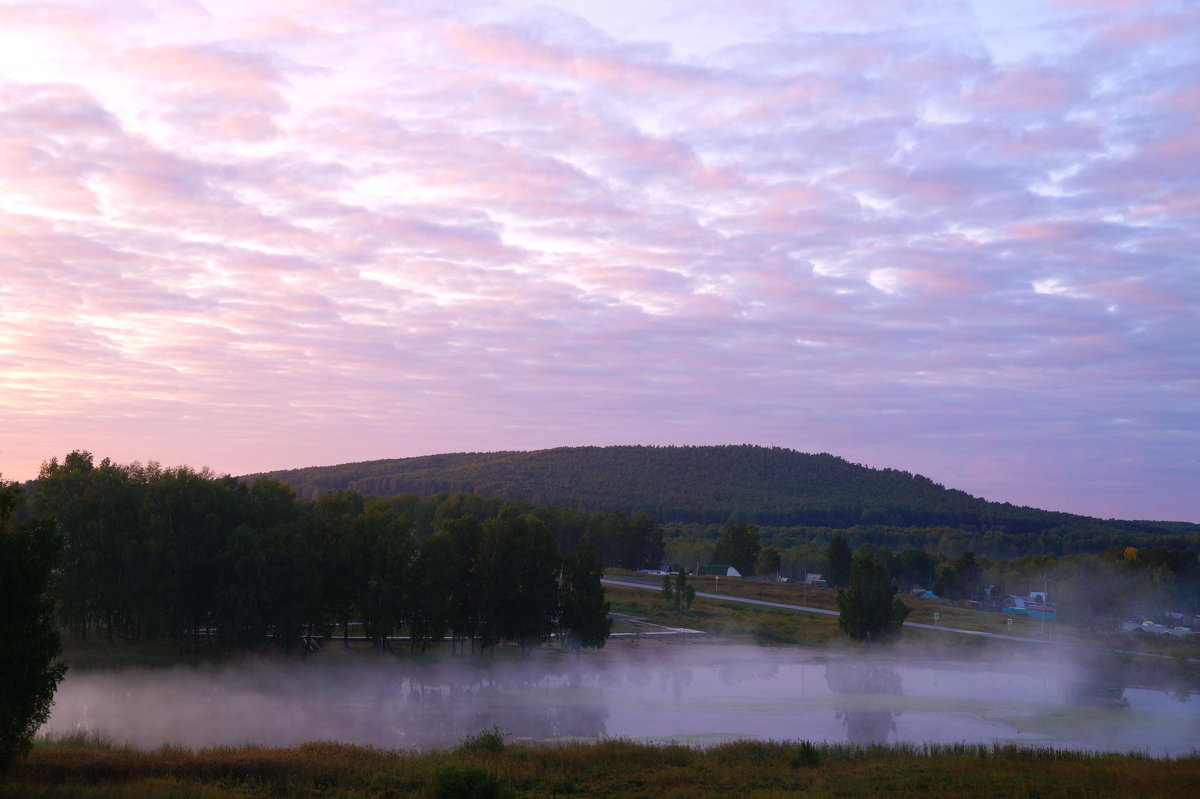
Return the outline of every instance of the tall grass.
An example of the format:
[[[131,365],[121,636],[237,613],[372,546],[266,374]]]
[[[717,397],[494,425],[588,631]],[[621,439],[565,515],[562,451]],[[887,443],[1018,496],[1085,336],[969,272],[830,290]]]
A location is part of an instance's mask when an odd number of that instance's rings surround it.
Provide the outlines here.
[[[674,744],[650,745],[615,738],[592,744],[529,747],[505,743],[496,728],[465,739],[456,750],[415,753],[391,752],[334,743],[312,743],[289,749],[223,747],[193,751],[171,746],[142,752],[89,733],[41,740],[0,788],[0,797],[52,797],[156,799],[181,796],[226,799],[254,796],[337,797],[582,796],[686,796],[690,799],[751,794],[762,797],[794,795],[798,790],[810,797],[888,795],[891,799],[981,796],[1193,797],[1200,782],[1200,754],[1158,760],[1143,754],[1111,754],[1003,744],[906,744],[861,746],[793,741],[733,741],[705,749]]]

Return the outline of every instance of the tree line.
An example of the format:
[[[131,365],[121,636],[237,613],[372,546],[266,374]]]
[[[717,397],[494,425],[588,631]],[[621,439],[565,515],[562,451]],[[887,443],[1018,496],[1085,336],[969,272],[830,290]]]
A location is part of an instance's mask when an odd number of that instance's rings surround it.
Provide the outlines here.
[[[1186,548],[1114,546],[1096,555],[1077,554],[1059,558],[1052,555],[1029,555],[1011,559],[981,557],[968,550],[952,558],[911,546],[897,552],[882,544],[862,543],[856,547],[842,534],[835,534],[824,547],[806,542],[806,568],[818,569],[829,586],[838,588],[838,606],[844,612],[838,624],[855,640],[894,637],[908,612],[893,596],[916,586],[930,589],[936,596],[949,600],[979,600],[982,606],[998,610],[1004,596],[1046,590],[1059,604],[1058,619],[1094,631],[1114,629],[1122,620],[1132,617],[1164,619],[1167,613],[1200,614],[1200,553]],[[743,575],[769,575],[779,572],[784,557],[775,547],[762,547],[759,527],[733,518],[722,527],[718,540],[709,543],[705,562],[736,566]]]
[[[967,551],[995,560],[1009,560],[1030,556],[1049,556],[1059,559],[1081,555],[1098,555],[1118,547],[1134,546],[1141,550],[1156,549],[1200,551],[1200,534],[1161,534],[1108,531],[1076,535],[1053,530],[1034,536],[1021,536],[993,530],[984,532],[946,527],[890,527],[879,525],[859,525],[847,528],[827,527],[774,527],[760,524],[757,528],[761,545],[777,550],[781,559],[780,574],[797,579],[804,573],[806,561],[810,571],[821,571],[814,566],[823,551],[835,537],[841,536],[854,547],[866,545],[882,546],[896,552],[912,549],[928,552],[938,559],[952,559]],[[711,559],[714,543],[723,535],[723,525],[683,525],[665,524],[663,528],[667,562],[685,564],[690,568],[724,561]]]
[[[1153,618],[1168,612],[1200,615],[1200,555],[1192,549],[1113,547],[1097,555],[1075,555],[1059,558],[1046,554],[1007,559],[982,558],[969,551],[952,558],[938,556],[911,547],[896,553],[883,546],[863,544],[854,549],[842,536],[834,536],[819,562],[830,586],[843,587],[851,583],[852,564],[869,559],[877,575],[892,581],[901,592],[915,585],[930,588],[940,599],[957,600],[986,598],[990,589],[992,597],[1046,590],[1059,605],[1058,620],[1095,631],[1112,629],[1128,617]]]
[[[952,601],[976,599],[996,610],[1005,595],[1045,590],[1061,601],[1059,618],[1093,630],[1111,629],[1128,617],[1155,618],[1167,613],[1200,614],[1200,556],[1195,549],[1152,546],[1115,545],[1098,554],[1076,554],[1060,557],[1048,554],[1032,554],[1010,559],[979,556],[969,550],[952,557],[912,545],[896,551],[885,545],[851,539],[837,531],[824,545],[818,537],[790,541],[790,546],[763,546],[763,539],[782,545],[778,538],[764,536],[761,529],[740,519],[730,519],[721,527],[717,539],[693,539],[682,547],[677,539],[668,539],[667,554],[676,569],[698,571],[708,564],[733,565],[744,575],[804,577],[805,573],[820,573],[828,586],[848,590],[855,600],[871,594],[875,617],[882,620],[872,634],[889,627],[900,611],[879,599],[917,586],[931,590],[938,597]],[[853,604],[854,617],[866,612]]]
[[[969,598],[990,584],[1009,594],[1049,585],[1060,594],[1086,590],[1089,570],[1109,577],[1074,607],[1093,606],[1094,614],[1200,608],[1200,574],[1195,547],[1166,546],[1171,536],[1128,537],[1096,554],[1035,553],[1009,559],[966,548],[951,528],[932,540],[915,532],[889,538],[879,526],[844,529],[759,527],[738,514],[719,527],[663,528],[647,513],[592,512],[461,493],[372,497],[343,487],[303,500],[281,480],[217,477],[206,471],[94,460],[88,452],[77,451],[44,464],[38,478],[26,485],[26,516],[51,519],[62,536],[63,561],[53,583],[58,618],[77,635],[130,639],[166,637],[187,644],[209,635],[232,647],[259,646],[268,639],[290,648],[304,635],[360,623],[364,634],[381,644],[400,630],[419,648],[449,635],[457,646],[490,647],[503,640],[530,643],[553,633],[584,641],[583,632],[567,633],[582,589],[589,582],[567,570],[608,567],[653,568],[672,562],[690,570],[712,563],[736,565],[743,574],[781,574],[802,580],[804,572],[824,572],[832,586],[849,584],[851,552],[872,558],[901,591],[918,584],[950,599]],[[522,571],[531,558],[542,571]]]
[[[451,637],[454,647],[485,650],[507,641],[528,649],[556,635],[570,647],[602,647],[610,626],[599,577],[604,564],[643,567],[661,558],[661,531],[653,519],[615,514],[585,514],[460,495],[369,497],[348,489],[330,492],[313,501],[299,499],[290,487],[272,478],[249,482],[183,467],[95,462],[90,453],[75,450],[61,461],[51,458],[25,490],[31,500],[27,515],[50,521],[61,539],[61,563],[51,589],[60,624],[77,636],[130,640],[166,638],[188,647],[210,639],[231,648],[294,647],[308,636],[328,635],[337,628],[346,637],[354,623],[380,648],[395,634],[407,635],[415,649]]]

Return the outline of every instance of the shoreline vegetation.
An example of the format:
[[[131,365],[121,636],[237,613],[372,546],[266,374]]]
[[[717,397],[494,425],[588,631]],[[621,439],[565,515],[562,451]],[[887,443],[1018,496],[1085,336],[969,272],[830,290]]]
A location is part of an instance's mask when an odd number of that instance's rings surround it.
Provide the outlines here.
[[[624,740],[530,746],[507,744],[496,728],[465,738],[455,750],[397,753],[333,743],[311,743],[291,748],[219,747],[195,751],[169,746],[147,752],[119,746],[102,737],[81,735],[42,741],[0,787],[0,798],[71,797],[78,799],[196,797],[219,799],[258,796],[319,797],[504,797],[601,796],[608,797],[673,796],[703,799],[735,795],[828,797],[879,796],[927,799],[973,795],[995,797],[1191,797],[1200,779],[1200,754],[1161,760],[1137,753],[1096,753],[1007,745],[869,745],[824,744],[801,741],[733,741],[705,748]]]
[[[1033,638],[1041,635],[1061,645],[990,638],[908,627],[897,641],[885,647],[854,644],[839,633],[836,616],[729,602],[699,596],[687,612],[674,608],[655,592],[609,584],[603,587],[614,617],[612,636],[604,647],[586,653],[588,661],[604,661],[635,649],[647,656],[660,647],[736,644],[773,647],[803,647],[839,655],[871,654],[884,659],[963,660],[1009,658],[1031,659],[1065,650],[1104,656],[1118,664],[1130,683],[1162,689],[1200,692],[1200,642],[1186,639],[1163,639],[1138,633],[1090,633],[1050,623],[1050,633],[1041,629],[1037,620],[1017,617],[1009,628],[1003,615],[956,607],[934,601],[903,597],[911,609],[910,620],[929,624],[937,612],[940,624],[948,628],[1004,633]],[[431,646],[425,655],[400,640],[384,652],[364,637],[344,643],[340,631],[320,640],[321,650],[315,653],[231,650],[214,641],[207,647],[181,649],[167,640],[130,642],[64,637],[62,660],[73,670],[213,664],[260,657],[272,658],[329,657],[381,655],[400,659],[479,657],[453,654],[449,641]],[[719,591],[725,595],[836,609],[836,590],[722,577]],[[555,640],[532,651],[538,657],[575,657],[577,653]],[[487,657],[523,657],[530,654],[511,644],[490,649]],[[695,580],[701,592],[712,591],[711,577]],[[606,575],[630,579],[632,572],[606,569]],[[696,631],[691,633],[669,633],[681,629]]]

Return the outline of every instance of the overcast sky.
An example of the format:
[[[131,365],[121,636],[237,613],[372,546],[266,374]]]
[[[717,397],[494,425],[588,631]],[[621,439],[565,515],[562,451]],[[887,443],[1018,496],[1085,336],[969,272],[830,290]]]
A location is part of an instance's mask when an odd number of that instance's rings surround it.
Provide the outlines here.
[[[872,0],[602,0],[558,3],[318,0],[0,3],[0,474],[31,479],[42,461],[81,448],[122,463],[152,460],[234,473],[436,453],[615,443],[756,443],[834,454],[871,466],[905,469],[989,499],[1108,517],[1200,520],[1200,3],[1123,0],[884,1]]]

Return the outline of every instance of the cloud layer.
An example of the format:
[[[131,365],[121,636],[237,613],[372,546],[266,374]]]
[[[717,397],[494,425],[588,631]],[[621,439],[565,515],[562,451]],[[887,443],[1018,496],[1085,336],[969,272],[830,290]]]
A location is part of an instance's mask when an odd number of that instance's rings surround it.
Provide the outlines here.
[[[385,3],[327,0],[273,4],[183,1],[20,3],[0,7],[0,405],[0,469],[8,479],[32,477],[41,461],[79,447],[122,461],[154,459],[236,472],[442,452],[613,443],[766,443],[916,471],[987,498],[1106,516],[1200,520],[1200,87],[1200,9],[1193,2],[1018,3],[1009,14],[985,2],[592,4]]]

